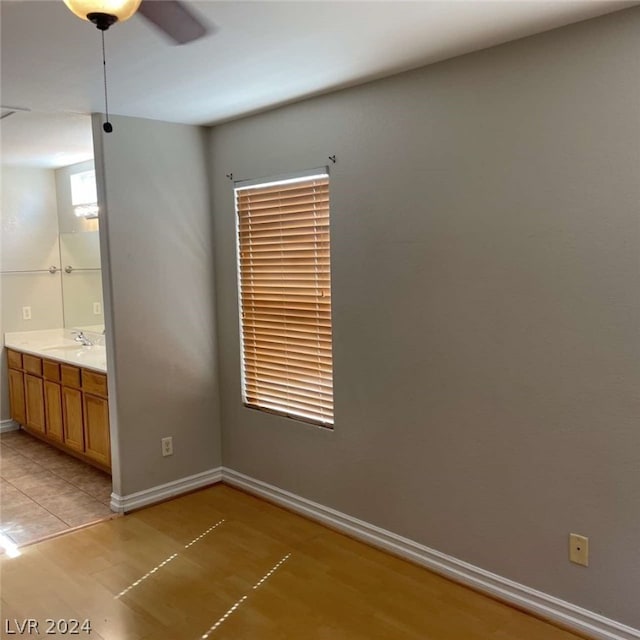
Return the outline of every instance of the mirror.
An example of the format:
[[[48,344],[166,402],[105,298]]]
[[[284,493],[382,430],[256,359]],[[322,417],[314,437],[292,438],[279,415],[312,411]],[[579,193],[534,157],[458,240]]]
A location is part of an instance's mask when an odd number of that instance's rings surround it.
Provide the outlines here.
[[[99,221],[98,217],[94,162],[90,160],[56,170],[56,187],[59,235],[60,264],[62,271],[62,295],[64,328],[79,328],[86,331],[104,332],[104,324],[99,237]]]
[[[86,231],[77,233],[59,233],[61,263],[62,267],[62,288],[64,325],[68,328],[80,328],[86,331],[104,332],[104,323],[99,243],[99,231]]]
[[[89,115],[41,113],[18,110],[2,115],[1,126],[2,176],[3,180],[1,220],[2,232],[0,245],[1,322],[2,332],[9,332],[56,328],[81,328],[102,332],[104,324],[99,243],[99,226],[90,202],[96,196],[87,196],[87,174],[94,171],[91,121]],[[74,197],[71,177],[79,175],[74,181],[84,183],[84,195]]]

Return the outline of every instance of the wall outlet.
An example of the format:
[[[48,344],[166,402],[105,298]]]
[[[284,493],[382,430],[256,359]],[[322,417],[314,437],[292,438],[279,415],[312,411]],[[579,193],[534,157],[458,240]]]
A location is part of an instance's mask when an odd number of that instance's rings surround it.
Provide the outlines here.
[[[94,302],[93,305],[93,314],[97,315],[101,315],[102,313],[102,306],[100,302]]]
[[[162,454],[164,457],[168,456],[173,455],[173,441],[172,437],[166,437],[161,439],[162,445]]]
[[[569,558],[571,562],[584,566],[588,566],[589,554],[589,538],[578,534],[570,533],[569,536]]]
[[[23,320],[30,320],[32,319],[31,308],[30,306],[26,306],[22,307],[22,316]]]

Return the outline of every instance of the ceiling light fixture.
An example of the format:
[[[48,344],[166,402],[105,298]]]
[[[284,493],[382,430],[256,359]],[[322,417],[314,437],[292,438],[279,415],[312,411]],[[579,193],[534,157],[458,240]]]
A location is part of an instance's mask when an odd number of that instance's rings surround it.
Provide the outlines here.
[[[63,0],[68,8],[79,18],[92,22],[101,31],[102,41],[103,68],[105,110],[106,120],[103,124],[103,130],[107,133],[113,132],[113,125],[109,122],[105,48],[104,39],[104,32],[112,25],[119,21],[123,22],[132,16],[139,8],[141,0]]]
[[[113,24],[118,21],[122,22],[130,18],[137,10],[142,0],[64,0],[65,4],[74,14],[80,18],[94,23],[98,29],[102,31],[106,30]]]

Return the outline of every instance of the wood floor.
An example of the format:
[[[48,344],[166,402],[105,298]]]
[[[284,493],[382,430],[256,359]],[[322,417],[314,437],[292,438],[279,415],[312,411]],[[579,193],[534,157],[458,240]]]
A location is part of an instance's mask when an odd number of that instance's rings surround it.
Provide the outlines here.
[[[270,504],[221,484],[186,496],[21,549],[20,557],[0,559],[2,598],[2,638],[15,638],[15,624],[30,618],[38,619],[40,635],[45,635],[47,618],[90,620],[91,635],[81,632],[73,637],[112,640],[224,640],[577,640],[572,634]]]

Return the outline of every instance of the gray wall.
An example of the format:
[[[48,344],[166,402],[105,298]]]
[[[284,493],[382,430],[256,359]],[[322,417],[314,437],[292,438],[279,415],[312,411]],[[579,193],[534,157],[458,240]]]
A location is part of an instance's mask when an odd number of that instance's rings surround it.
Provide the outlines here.
[[[639,628],[637,596],[640,591],[640,503],[639,352],[640,290],[638,204],[640,200],[640,9],[631,9],[214,128],[211,143],[224,465],[391,530],[466,561]],[[331,153],[339,160],[331,169],[335,398],[334,432],[244,408],[241,403],[233,191],[225,173],[243,180],[325,165]],[[587,569],[568,563],[568,532],[590,536],[592,565]]]
[[[113,116],[114,133],[102,134],[100,116],[94,116],[94,140],[99,199],[103,212],[100,227],[105,302],[111,412],[113,441],[119,452],[119,463],[114,470],[114,491],[124,495],[215,468],[221,464],[219,408],[215,340],[214,288],[211,225],[204,130],[199,127]],[[161,457],[161,437],[174,437],[174,456]]]

